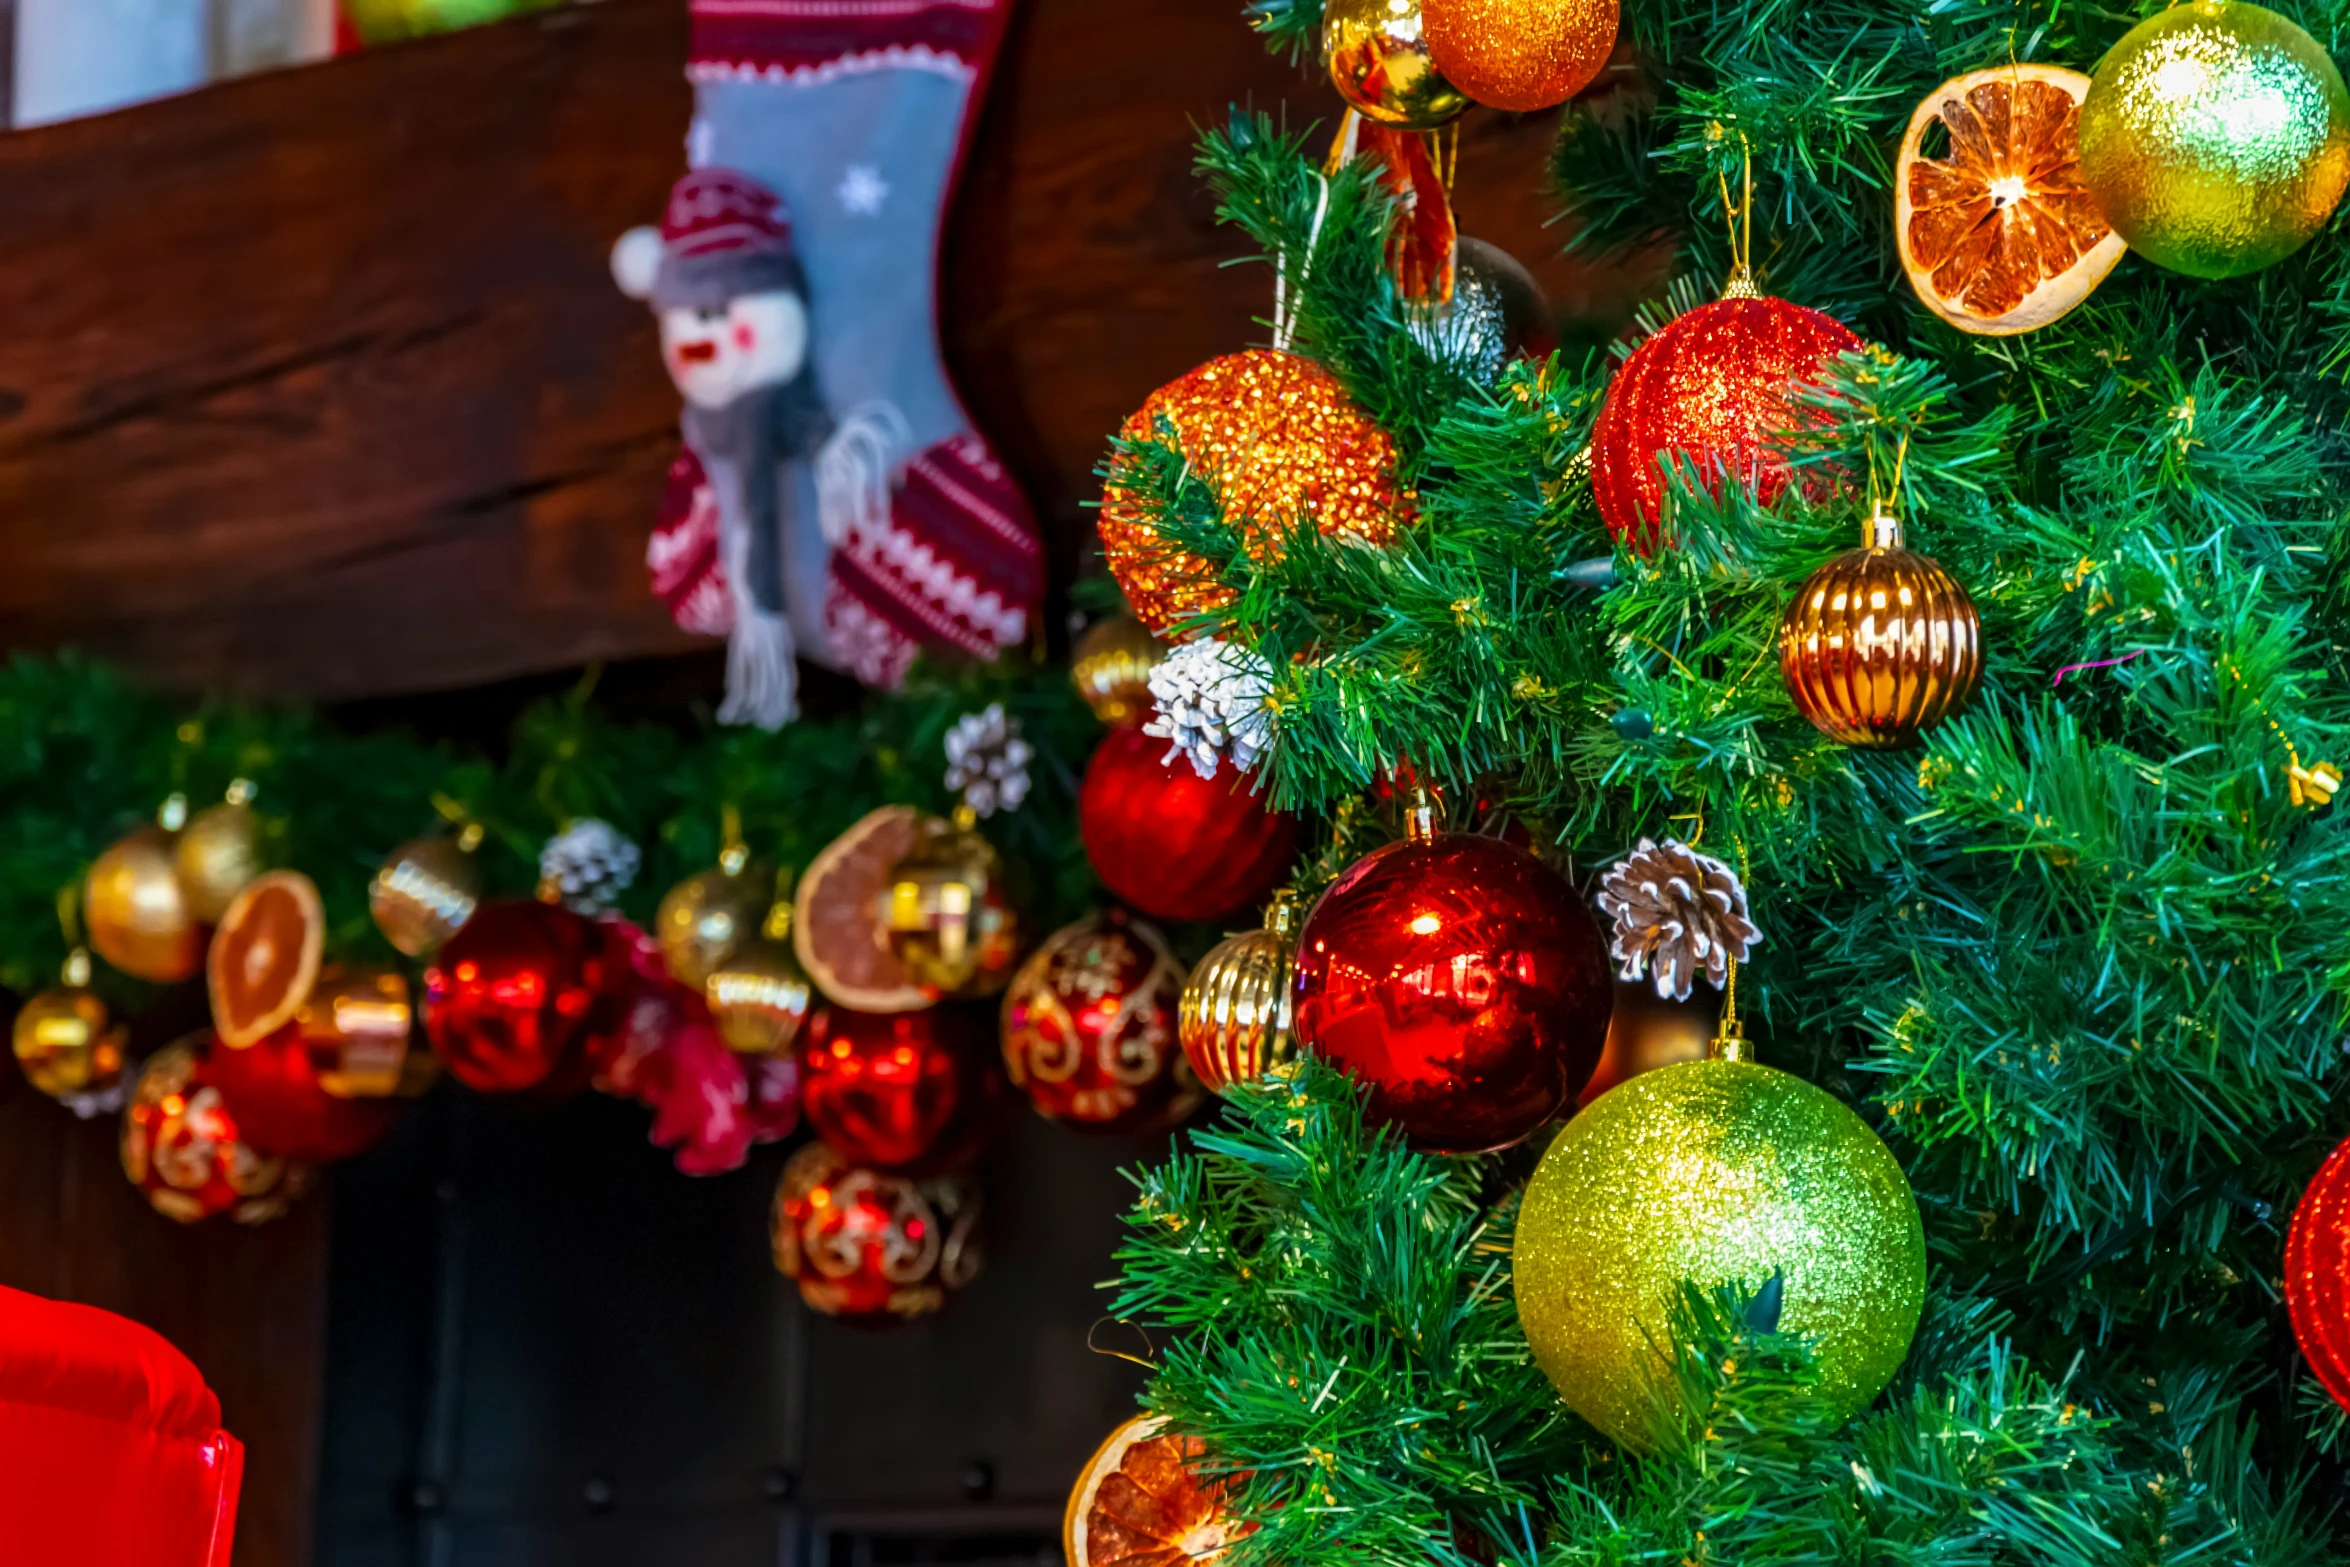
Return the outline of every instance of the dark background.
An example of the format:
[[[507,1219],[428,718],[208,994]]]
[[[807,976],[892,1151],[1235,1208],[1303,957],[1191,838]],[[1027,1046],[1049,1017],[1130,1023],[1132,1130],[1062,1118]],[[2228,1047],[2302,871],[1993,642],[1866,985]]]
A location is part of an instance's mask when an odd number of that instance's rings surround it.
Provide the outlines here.
[[[645,588],[641,552],[676,426],[649,316],[608,282],[610,240],[660,211],[688,118],[682,0],[611,1],[243,82],[0,142],[0,648],[85,647],[170,686],[327,700],[349,721],[493,738],[526,698],[567,684],[585,660],[618,660],[599,691],[643,714],[715,693],[719,662],[671,627]],[[677,1176],[634,1107],[590,1098],[531,1108],[436,1091],[391,1138],[273,1226],[181,1228],[153,1214],[119,1174],[111,1123],[82,1123],[15,1081],[0,1092],[0,1282],[123,1312],[161,1330],[201,1365],[248,1450],[239,1567],[811,1562],[827,1567],[1028,1559],[1054,1553],[1065,1489],[1091,1448],[1130,1407],[1139,1371],[1089,1347],[1127,1187],[1114,1173],[1160,1147],[1084,1140],[1027,1117],[982,1170],[992,1240],[986,1271],[942,1318],[880,1335],[809,1317],[767,1260],[766,1210],[783,1149],[712,1180]],[[1308,73],[1265,55],[1229,0],[1023,0],[952,218],[941,279],[944,351],[968,404],[1048,521],[1062,581],[1076,568],[1103,439],[1155,385],[1263,336],[1270,288],[1191,176],[1191,131],[1239,101],[1329,122],[1335,101]],[[1612,325],[1641,285],[1564,262],[1541,190],[1548,123],[1479,112],[1466,121],[1455,200],[1463,227],[1529,262],[1569,321]],[[141,1025],[149,1045],[202,1021],[201,996],[183,995]]]

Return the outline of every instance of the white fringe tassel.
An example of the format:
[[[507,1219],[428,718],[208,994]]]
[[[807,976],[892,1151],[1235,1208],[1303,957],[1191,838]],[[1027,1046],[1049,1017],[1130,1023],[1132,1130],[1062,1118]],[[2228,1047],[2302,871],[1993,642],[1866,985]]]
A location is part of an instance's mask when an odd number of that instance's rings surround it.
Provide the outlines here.
[[[859,529],[882,527],[889,517],[892,473],[897,454],[912,446],[911,429],[902,414],[888,400],[874,399],[852,408],[818,454],[815,462],[820,526],[827,544],[837,547]]]

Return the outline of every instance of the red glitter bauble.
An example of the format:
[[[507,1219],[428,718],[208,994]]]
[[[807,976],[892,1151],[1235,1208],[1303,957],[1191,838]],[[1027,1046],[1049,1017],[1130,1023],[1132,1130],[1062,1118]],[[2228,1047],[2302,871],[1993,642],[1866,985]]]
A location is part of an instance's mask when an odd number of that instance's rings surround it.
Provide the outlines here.
[[[1007,1072],[1041,1114],[1080,1130],[1110,1133],[1150,1131],[1180,1121],[1204,1096],[1180,1045],[1177,1018],[1186,972],[1155,928],[1113,911],[1079,921],[1052,936],[1023,966],[1006,992],[1002,1017],[1002,1049]]]
[[[927,1175],[967,1165],[1002,1123],[1009,1103],[988,1022],[989,1010],[950,1004],[910,1013],[869,1014],[838,1007],[821,1008],[808,1023],[801,1051],[801,1103],[812,1130],[850,1163],[888,1173]]]
[[[1305,921],[1298,949],[1294,1025],[1302,1044],[1342,1066],[1369,1089],[1369,1113],[1376,1122],[1398,1127],[1415,1147],[1444,1154],[1490,1151],[1515,1144],[1568,1106],[1597,1063],[1613,1007],[1609,965],[1595,923],[1569,884],[1532,855],[1494,837],[1416,834],[1362,858],[1329,887]]]
[[[1090,862],[1108,891],[1143,913],[1171,921],[1211,920],[1262,902],[1284,876],[1297,850],[1298,822],[1291,815],[1268,811],[1238,769],[1222,768],[1214,778],[1202,778],[1183,757],[1166,760],[1167,743],[1133,730],[1113,730],[1105,737],[1088,766],[1079,799],[1080,832]]]
[[[262,1152],[245,1139],[221,1089],[211,1081],[200,1049],[209,1036],[196,1036],[157,1051],[142,1067],[124,1112],[119,1150],[124,1171],[159,1213],[187,1224],[222,1215],[242,1224],[257,1224],[276,1218],[307,1188],[311,1173],[306,1165]]]
[[[1789,395],[1795,387],[1818,376],[1833,356],[1863,347],[1861,338],[1820,312],[1768,297],[1730,297],[1691,310],[1647,337],[1616,372],[1593,432],[1590,451],[1594,498],[1610,532],[1645,551],[1657,546],[1667,481],[1660,461],[1667,453],[1692,464],[1711,487],[1727,472],[1767,503],[1783,491],[1790,477],[1787,465],[1766,448],[1771,436],[1798,424],[1802,416]]]
[[[400,1102],[391,1098],[342,1098],[325,1089],[310,1039],[297,1023],[283,1028],[240,1050],[214,1044],[203,1075],[220,1089],[243,1137],[259,1150],[297,1160],[328,1163],[356,1156],[382,1136],[397,1117]]]
[[[795,1282],[809,1307],[857,1326],[877,1326],[927,1315],[975,1276],[980,1264],[978,1191],[967,1179],[914,1180],[853,1166],[825,1143],[805,1145],[789,1160],[778,1186],[772,1216],[771,1239],[776,1267]]]
[[[2305,1358],[2329,1394],[2346,1409],[2350,1409],[2350,1140],[2333,1151],[2305,1190],[2293,1213],[2285,1250],[2285,1289],[2292,1328]]]
[[[439,951],[425,973],[425,1018],[431,1046],[451,1075],[469,1088],[488,1093],[567,1089],[585,1084],[586,1059],[580,1047],[607,985],[618,981],[615,947],[600,926],[575,912],[533,900],[485,904]]]

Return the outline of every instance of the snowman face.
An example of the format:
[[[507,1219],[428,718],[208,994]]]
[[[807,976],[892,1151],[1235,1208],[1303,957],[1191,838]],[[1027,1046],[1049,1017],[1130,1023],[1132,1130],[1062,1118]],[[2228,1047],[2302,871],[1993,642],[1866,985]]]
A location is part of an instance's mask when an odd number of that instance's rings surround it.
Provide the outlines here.
[[[724,407],[749,391],[790,381],[804,367],[809,329],[801,297],[787,290],[740,295],[721,309],[669,308],[658,313],[664,359],[675,385],[688,402],[708,410]]]

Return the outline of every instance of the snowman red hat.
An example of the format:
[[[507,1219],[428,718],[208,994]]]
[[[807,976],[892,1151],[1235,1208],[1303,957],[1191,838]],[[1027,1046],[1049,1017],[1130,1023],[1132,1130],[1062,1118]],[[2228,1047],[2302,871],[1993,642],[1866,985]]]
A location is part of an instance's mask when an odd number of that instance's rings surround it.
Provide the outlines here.
[[[783,291],[805,295],[805,278],[792,241],[791,223],[779,197],[763,183],[734,169],[708,168],[692,171],[674,185],[660,226],[631,229],[616,244],[611,261],[615,278],[625,294],[648,302],[656,309],[719,309],[741,295]]]

